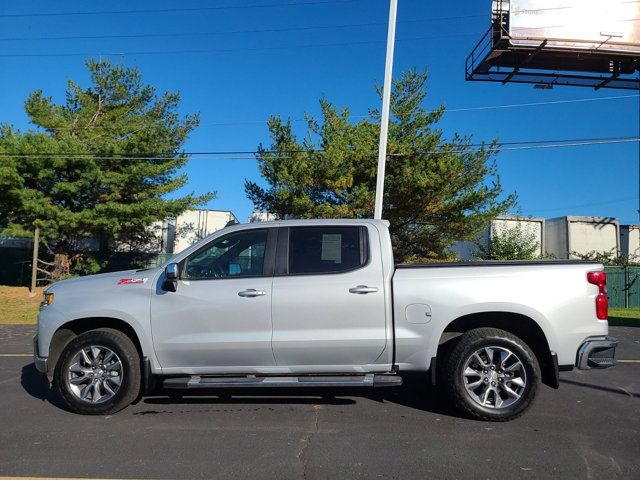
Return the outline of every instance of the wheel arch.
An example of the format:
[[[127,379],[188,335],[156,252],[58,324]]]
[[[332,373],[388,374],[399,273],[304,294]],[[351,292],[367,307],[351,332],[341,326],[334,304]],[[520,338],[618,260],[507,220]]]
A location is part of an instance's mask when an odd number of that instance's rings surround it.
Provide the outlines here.
[[[450,322],[443,331],[440,337],[437,352],[437,365],[441,364],[440,360],[453,345],[459,336],[473,329],[487,327],[504,330],[522,339],[532,349],[540,365],[542,376],[542,382],[550,387],[557,388],[558,384],[558,376],[557,363],[551,351],[547,337],[539,323],[529,316],[519,313],[500,311],[488,311],[463,315]]]
[[[58,327],[52,336],[49,348],[49,375],[52,374],[60,356],[65,347],[74,339],[78,336],[89,331],[104,328],[108,328],[122,332],[130,338],[134,345],[141,359],[144,359],[144,353],[140,339],[138,334],[132,325],[121,319],[108,317],[89,317],[71,320]]]

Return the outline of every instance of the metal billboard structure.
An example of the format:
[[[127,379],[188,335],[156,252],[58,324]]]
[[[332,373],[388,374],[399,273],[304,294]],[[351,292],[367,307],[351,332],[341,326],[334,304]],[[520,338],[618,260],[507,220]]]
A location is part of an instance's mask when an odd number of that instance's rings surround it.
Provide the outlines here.
[[[493,0],[492,25],[468,57],[466,63],[466,78],[470,81],[487,81],[507,83],[531,83],[546,89],[559,85],[640,90],[640,81],[635,73],[640,69],[640,2],[625,0]]]

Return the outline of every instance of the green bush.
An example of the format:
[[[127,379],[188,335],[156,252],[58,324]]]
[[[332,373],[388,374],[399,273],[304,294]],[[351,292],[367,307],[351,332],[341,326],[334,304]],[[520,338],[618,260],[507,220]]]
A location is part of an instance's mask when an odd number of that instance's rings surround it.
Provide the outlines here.
[[[526,232],[520,223],[516,223],[514,227],[505,228],[500,231],[493,231],[488,245],[484,245],[479,241],[476,242],[476,249],[474,254],[478,259],[485,260],[531,260],[539,258],[540,243],[538,242],[534,233]]]

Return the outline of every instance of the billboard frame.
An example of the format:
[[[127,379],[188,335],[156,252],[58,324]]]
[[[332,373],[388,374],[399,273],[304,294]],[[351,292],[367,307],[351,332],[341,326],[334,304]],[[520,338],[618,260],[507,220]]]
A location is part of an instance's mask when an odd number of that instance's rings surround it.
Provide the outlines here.
[[[556,85],[589,87],[597,90],[603,88],[631,90],[640,90],[640,80],[636,74],[640,67],[640,55],[632,52],[622,52],[598,49],[612,40],[613,36],[604,39],[599,48],[579,48],[563,47],[555,45],[551,47],[549,43],[554,41],[593,44],[593,41],[546,38],[536,38],[537,46],[513,45],[509,30],[509,9],[503,7],[503,0],[496,0],[493,12],[492,25],[467,58],[465,73],[467,81],[484,81],[505,83],[524,83],[538,85],[543,88],[551,88]]]

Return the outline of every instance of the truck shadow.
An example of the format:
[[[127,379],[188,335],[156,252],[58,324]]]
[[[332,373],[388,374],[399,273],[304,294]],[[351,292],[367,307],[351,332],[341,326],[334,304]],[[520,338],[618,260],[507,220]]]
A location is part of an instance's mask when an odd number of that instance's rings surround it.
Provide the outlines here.
[[[426,378],[405,380],[403,387],[371,388],[254,388],[185,391],[160,389],[140,401],[147,405],[163,406],[178,405],[218,405],[241,404],[254,405],[303,404],[336,405],[357,405],[360,399],[383,403],[389,402],[423,411],[441,415],[458,416],[449,409],[436,390],[429,385]]]
[[[429,384],[428,379],[422,376],[404,378],[404,386],[372,389],[368,388],[257,388],[189,391],[158,389],[140,398],[136,402],[151,406],[192,405],[326,405],[357,405],[361,399],[382,403],[392,403],[418,410],[446,416],[459,417],[449,406],[437,389]],[[64,406],[53,392],[46,377],[37,371],[34,364],[30,363],[21,368],[21,384],[26,393],[35,398],[64,410]],[[562,378],[561,383],[579,387],[599,390],[618,395],[640,398],[640,394],[622,389],[596,385]]]
[[[380,403],[388,402],[435,414],[457,416],[445,405],[435,388],[430,386],[426,378],[406,378],[403,387],[372,388],[256,388],[205,390],[189,391],[158,389],[138,399],[137,403],[159,406],[182,405],[280,405],[310,404],[355,406],[363,399]],[[37,371],[34,364],[30,363],[23,367],[21,373],[21,386],[30,396],[49,403],[64,410],[64,406],[53,392],[46,377]]]
[[[561,379],[559,383],[570,385],[586,388],[597,390],[605,392],[619,395],[628,396],[632,398],[640,398],[640,394],[628,391],[620,387],[614,388],[592,384],[576,381],[575,380]]]
[[[59,408],[64,409],[62,404],[53,393],[46,376],[37,371],[33,362],[24,366],[21,371],[21,384],[24,390],[31,396],[44,402],[45,401]]]

